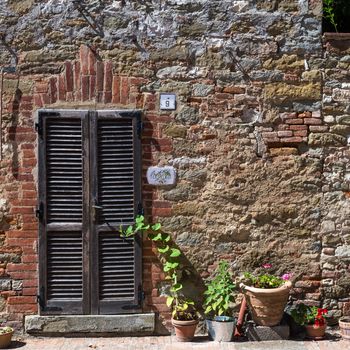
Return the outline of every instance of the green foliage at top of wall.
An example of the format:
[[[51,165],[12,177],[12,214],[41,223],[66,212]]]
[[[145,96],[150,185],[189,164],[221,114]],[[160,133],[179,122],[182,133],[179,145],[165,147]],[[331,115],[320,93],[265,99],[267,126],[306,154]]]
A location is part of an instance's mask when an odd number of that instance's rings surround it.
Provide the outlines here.
[[[323,32],[350,32],[350,24],[349,20],[350,16],[350,0],[323,0]]]

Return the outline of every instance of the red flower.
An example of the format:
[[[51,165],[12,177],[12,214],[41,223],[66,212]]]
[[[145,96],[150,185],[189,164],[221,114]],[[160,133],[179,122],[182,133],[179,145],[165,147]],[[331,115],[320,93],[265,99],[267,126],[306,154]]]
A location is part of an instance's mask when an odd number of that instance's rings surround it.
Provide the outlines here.
[[[315,326],[320,327],[318,326],[323,326],[325,323],[325,318],[323,316],[325,313],[326,315],[328,311],[327,309],[319,308],[317,310],[317,315],[315,316],[315,320],[314,322]]]

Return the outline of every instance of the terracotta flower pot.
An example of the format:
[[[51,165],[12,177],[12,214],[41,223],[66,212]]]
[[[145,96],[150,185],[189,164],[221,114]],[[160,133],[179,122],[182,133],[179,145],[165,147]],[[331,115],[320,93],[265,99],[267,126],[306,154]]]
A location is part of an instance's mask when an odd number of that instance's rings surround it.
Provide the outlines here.
[[[306,332],[307,337],[311,339],[322,339],[325,335],[325,331],[327,326],[326,323],[325,324],[321,326],[317,326],[313,324],[311,325],[307,325],[305,326]]]
[[[198,323],[200,321],[196,320],[192,320],[186,321],[176,320],[172,318],[171,320],[172,324],[174,327],[176,336],[179,342],[188,342],[193,340],[195,331]]]
[[[343,317],[339,319],[339,325],[341,334],[343,339],[350,341],[350,317]]]
[[[252,315],[253,320],[257,325],[264,326],[275,326],[279,324],[283,315],[285,306],[288,300],[289,292],[292,286],[291,281],[286,281],[281,287],[268,289],[258,288],[247,286],[241,283],[240,288],[245,296]]]
[[[13,331],[11,332],[0,334],[0,349],[3,349],[8,348],[9,344],[10,345],[13,333],[15,332]]]

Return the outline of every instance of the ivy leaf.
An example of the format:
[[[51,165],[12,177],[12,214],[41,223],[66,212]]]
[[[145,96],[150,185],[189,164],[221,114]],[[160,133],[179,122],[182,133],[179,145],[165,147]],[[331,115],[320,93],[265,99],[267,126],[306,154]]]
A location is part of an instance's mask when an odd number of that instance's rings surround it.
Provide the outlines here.
[[[174,300],[174,297],[170,296],[168,296],[166,300],[166,304],[168,307],[172,307],[171,306]]]
[[[138,225],[140,223],[143,224],[144,220],[144,216],[142,215],[138,215],[137,217],[136,215],[135,221]]]
[[[167,244],[164,248],[158,248],[158,251],[163,254],[167,252],[167,250],[168,252],[170,248]]]
[[[152,224],[151,228],[153,231],[157,231],[161,229],[161,224],[159,223],[157,223],[153,225]]]
[[[163,234],[159,233],[155,235],[151,235],[150,237],[152,241],[158,241],[162,240],[162,235]]]
[[[169,234],[163,233],[162,238],[164,242],[169,242],[171,238]]]
[[[172,262],[166,262],[163,269],[165,273],[166,272],[167,272],[174,269],[179,266],[179,263],[175,262],[171,263]]]
[[[132,232],[134,231],[132,226],[128,226],[126,230],[126,234],[130,235],[130,234],[134,233]]]
[[[171,252],[170,257],[177,257],[181,255],[181,251],[179,249],[175,248],[171,248]]]
[[[176,292],[182,289],[183,287],[183,285],[179,283],[174,284],[171,288],[171,291]]]

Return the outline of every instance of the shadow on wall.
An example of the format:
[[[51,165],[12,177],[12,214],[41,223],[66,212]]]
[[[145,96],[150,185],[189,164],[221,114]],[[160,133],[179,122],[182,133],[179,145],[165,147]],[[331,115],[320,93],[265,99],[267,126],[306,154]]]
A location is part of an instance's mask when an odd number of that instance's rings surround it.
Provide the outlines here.
[[[22,95],[22,91],[18,88],[19,82],[19,78],[17,82],[17,87],[14,96],[12,104],[9,108],[12,112],[10,119],[11,119],[9,139],[11,143],[13,151],[12,154],[12,173],[16,180],[18,179],[19,171],[19,164],[18,153],[19,155],[18,143],[16,139],[17,130],[19,119],[19,108],[21,101]]]

